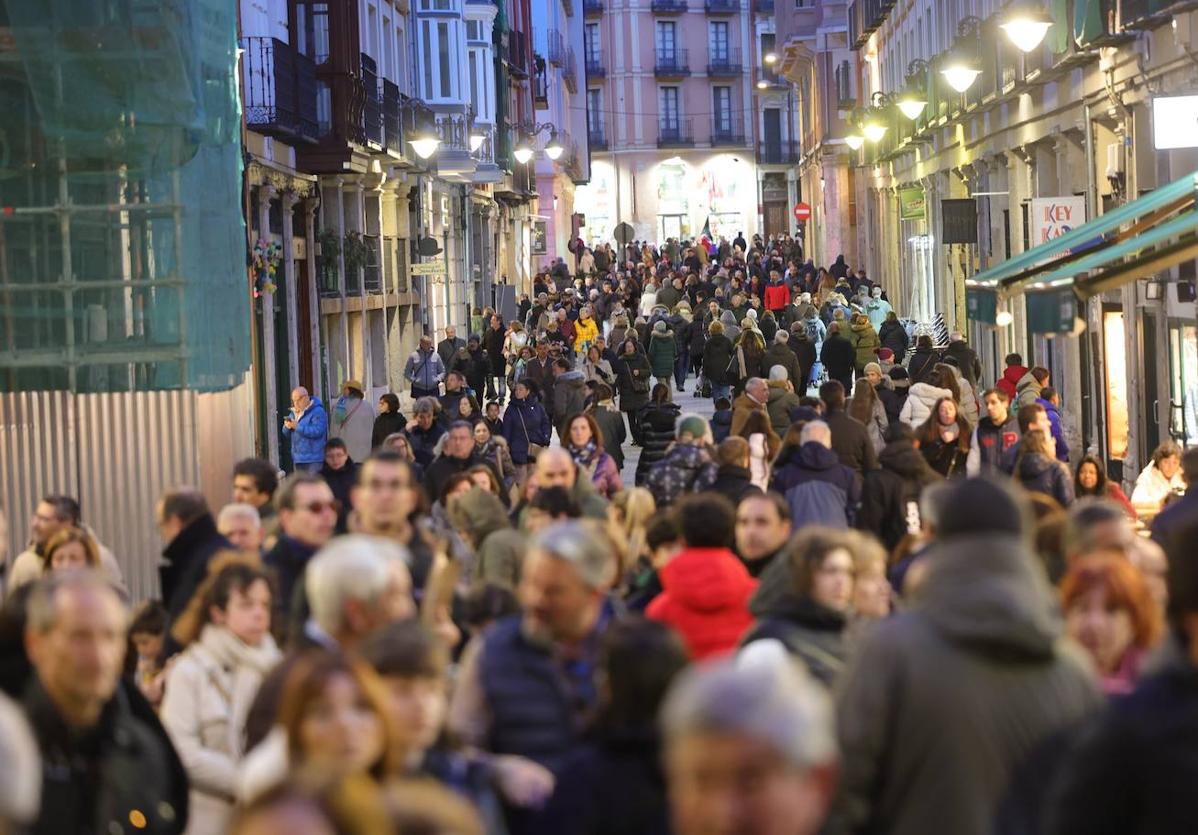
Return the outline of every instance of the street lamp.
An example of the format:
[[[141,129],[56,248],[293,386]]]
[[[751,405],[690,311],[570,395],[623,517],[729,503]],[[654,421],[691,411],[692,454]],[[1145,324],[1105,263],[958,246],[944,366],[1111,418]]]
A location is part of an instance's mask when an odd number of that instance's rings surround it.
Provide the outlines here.
[[[959,93],[964,93],[970,88],[981,72],[977,56],[977,47],[980,40],[980,30],[981,20],[973,16],[967,16],[961,20],[958,26],[957,41],[949,55],[947,62],[941,72],[950,86]]]
[[[525,126],[519,142],[512,154],[519,164],[527,164],[535,154],[532,142],[538,134],[546,131],[550,132],[549,140],[544,149],[547,158],[554,161],[558,160],[564,153],[564,147],[558,138],[558,133],[556,127],[552,122]]]
[[[887,131],[887,126],[883,123],[875,116],[870,116],[862,127],[862,132],[867,140],[873,143],[877,143],[883,138]]]
[[[920,59],[915,59],[908,65],[905,90],[895,99],[896,106],[908,120],[917,120],[929,102],[926,93],[926,74],[928,67],[927,63]],[[923,84],[918,83],[923,78]]]
[[[777,57],[776,53],[771,51],[764,54],[763,59],[764,63],[768,65],[772,65],[777,62]]]
[[[534,151],[529,145],[527,139],[521,139],[513,154],[517,162],[523,165],[528,163],[534,155]]]
[[[1054,21],[1045,9],[1029,5],[1017,7],[1006,14],[1004,21],[1000,25],[1011,42],[1024,53],[1029,53],[1041,44]]]
[[[556,128],[552,128],[549,141],[545,147],[545,154],[551,160],[556,161],[563,155],[564,148],[559,141]]]
[[[422,159],[427,160],[436,152],[441,142],[440,138],[434,131],[426,126],[418,131],[410,142],[417,155]]]
[[[844,137],[846,143],[852,151],[858,151],[863,145],[866,137],[854,131]]]

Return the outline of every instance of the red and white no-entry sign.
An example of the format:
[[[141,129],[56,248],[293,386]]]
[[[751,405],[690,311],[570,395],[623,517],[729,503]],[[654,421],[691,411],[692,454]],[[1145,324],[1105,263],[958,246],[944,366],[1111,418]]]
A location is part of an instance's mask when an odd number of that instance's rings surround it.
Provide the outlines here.
[[[805,222],[810,219],[812,211],[810,205],[804,202],[800,202],[795,205],[793,212],[795,219],[799,222]]]

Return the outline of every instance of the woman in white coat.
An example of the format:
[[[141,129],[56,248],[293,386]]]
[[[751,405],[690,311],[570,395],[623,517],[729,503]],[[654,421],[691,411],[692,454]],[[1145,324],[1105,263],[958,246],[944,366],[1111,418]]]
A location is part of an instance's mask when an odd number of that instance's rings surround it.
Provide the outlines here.
[[[245,562],[231,562],[209,577],[174,630],[174,636],[188,646],[170,668],[160,717],[185,767],[191,785],[189,822],[185,835],[222,835],[227,831],[233,808],[238,764],[244,753],[243,738],[246,715],[264,677],[279,661],[282,656],[270,633],[272,590],[267,576],[260,568]]]
[[[910,386],[907,398],[900,413],[900,420],[915,429],[921,427],[932,414],[937,402],[944,398],[955,399],[952,391],[948,388],[925,382],[917,382]]]

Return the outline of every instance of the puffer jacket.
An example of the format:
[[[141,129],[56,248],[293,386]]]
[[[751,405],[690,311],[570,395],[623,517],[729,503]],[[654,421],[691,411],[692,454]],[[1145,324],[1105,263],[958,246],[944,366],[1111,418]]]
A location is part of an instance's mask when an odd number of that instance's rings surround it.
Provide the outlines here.
[[[553,390],[554,399],[553,410],[553,417],[559,438],[564,438],[566,424],[570,418],[584,411],[587,397],[586,376],[584,372],[579,370],[572,370],[561,374],[556,377]]]
[[[959,411],[968,422],[971,430],[976,427],[980,416],[979,401],[969,380],[965,378],[960,369],[950,364],[946,364],[953,372],[961,395],[959,405]]]
[[[549,446],[552,429],[548,415],[535,394],[522,399],[512,398],[504,414],[502,426],[502,435],[507,442],[513,464],[520,465],[534,463],[529,450],[530,445]]]
[[[894,362],[900,365],[903,361],[909,344],[909,339],[905,329],[899,321],[884,321],[877,332],[882,347],[889,348],[894,354]]]
[[[590,344],[598,337],[599,333],[597,324],[593,318],[584,316],[580,316],[575,324],[574,343],[574,350],[579,353],[584,352],[584,347]]]
[[[718,444],[727,438],[731,433],[731,429],[733,414],[732,408],[731,409],[716,410],[709,422],[712,428],[714,443]]]
[[[730,385],[733,381],[733,375],[728,374],[728,368],[732,360],[734,348],[732,343],[725,334],[717,334],[708,338],[703,350],[703,375],[714,385]]]
[[[940,479],[911,441],[899,440],[887,444],[879,455],[880,468],[866,473],[863,486],[861,508],[856,520],[856,528],[871,532],[879,538],[890,553],[907,534],[920,532],[921,522],[918,500],[923,488]]]
[[[951,399],[952,395],[951,391],[922,382],[917,382],[910,386],[907,398],[900,413],[900,420],[914,428],[921,426],[931,415],[936,403],[943,398]]]
[[[698,660],[725,654],[735,649],[740,638],[754,621],[747,606],[758,583],[728,548],[687,548],[672,558],[659,574],[664,590],[648,606],[645,613],[649,618],[666,624],[677,630],[682,637],[692,658]]]
[[[676,424],[681,411],[678,404],[677,403],[650,404],[640,414],[642,432],[642,447],[635,474],[635,484],[642,485],[652,465],[662,460],[675,437]]]
[[[1017,411],[1017,407],[1014,405],[1017,397],[1017,385],[1022,378],[1028,373],[1028,368],[1021,365],[1014,365],[1006,368],[1001,378],[997,381],[996,386],[1006,392],[1012,405],[1012,411]]]
[[[658,509],[668,506],[686,493],[701,492],[713,484],[718,474],[718,468],[707,447],[689,443],[675,443],[656,464],[648,470],[644,483],[653,495]]]
[[[909,358],[907,367],[912,383],[921,382],[927,382],[935,366],[940,360],[940,356],[934,349],[922,348],[916,348]]]
[[[1060,462],[1038,453],[1020,454],[1015,473],[1016,480],[1029,492],[1037,492],[1050,496],[1064,507],[1068,507],[1074,501],[1074,485],[1067,467]]]
[[[859,372],[866,364],[877,360],[877,351],[880,345],[877,333],[868,319],[860,320],[856,323],[850,326],[850,332],[848,337],[854,348],[855,354],[855,365]]]
[[[776,465],[770,488],[786,497],[792,512],[792,524],[796,530],[803,524],[820,524],[843,529],[853,522],[860,499],[860,480],[852,469],[842,464],[836,453],[818,442],[812,441],[797,447],[792,447]],[[822,492],[814,499],[806,494],[817,488]]]
[[[779,438],[783,437],[790,428],[792,421],[790,416],[793,409],[797,408],[802,404],[799,396],[789,389],[785,382],[769,382],[768,387],[769,395],[766,408],[772,427]]]
[[[294,429],[283,427],[283,434],[290,439],[292,459],[295,464],[306,464],[324,462],[324,448],[328,432],[328,417],[320,398],[315,396],[311,398],[311,403],[300,418]]]
[[[653,331],[650,337],[648,347],[648,357],[654,376],[663,379],[672,377],[677,350],[674,331],[668,329],[663,332]]]
[[[1019,536],[990,532],[953,536],[933,544],[925,556],[929,569],[919,595],[907,610],[877,625],[855,648],[838,689],[837,708],[841,774],[828,831],[885,832],[895,835],[925,835],[933,832],[960,835],[990,835],[999,804],[1017,767],[1037,748],[1102,705],[1088,661],[1066,643],[1057,598],[1038,563]]]
[[[1016,383],[1016,398],[1011,410],[1016,412],[1022,407],[1035,404],[1040,397],[1043,387],[1030,370]]]

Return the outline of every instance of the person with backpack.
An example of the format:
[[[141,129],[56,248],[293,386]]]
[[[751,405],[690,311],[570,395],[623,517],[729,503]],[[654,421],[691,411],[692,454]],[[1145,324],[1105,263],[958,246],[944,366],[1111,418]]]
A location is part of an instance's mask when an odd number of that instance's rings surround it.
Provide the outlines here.
[[[940,354],[935,350],[931,336],[923,334],[916,339],[916,347],[909,359],[907,368],[912,384],[930,381],[934,368],[940,361]]]
[[[848,528],[854,523],[860,498],[860,482],[856,472],[842,464],[832,448],[832,431],[822,420],[813,420],[804,425],[801,431],[799,446],[791,448],[784,459],[779,458],[770,488],[785,497],[790,508],[792,527],[797,530],[804,525],[818,525],[840,529]]]

